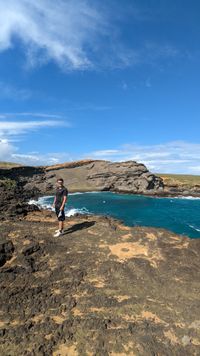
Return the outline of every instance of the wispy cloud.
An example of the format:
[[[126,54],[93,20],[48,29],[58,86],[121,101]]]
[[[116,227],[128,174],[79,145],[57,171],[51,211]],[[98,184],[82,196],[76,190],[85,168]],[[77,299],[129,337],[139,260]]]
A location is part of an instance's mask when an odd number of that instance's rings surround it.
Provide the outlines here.
[[[88,53],[94,50],[94,46],[102,36],[106,36],[108,23],[104,14],[89,1],[74,0],[60,1],[42,0],[38,1],[32,0],[10,0],[0,3],[0,20],[1,24],[0,41],[0,50],[3,51],[14,46],[14,35],[23,41],[27,49],[29,64],[33,65],[40,60],[40,63],[50,60],[56,61],[59,65],[64,66],[69,69],[83,69],[92,66],[92,62]],[[40,54],[38,57],[38,50]]]
[[[32,117],[37,118],[42,118],[63,119],[63,115],[59,114],[55,114],[40,112],[7,112],[3,112],[1,113],[0,114],[0,119],[9,119],[15,117],[15,118],[24,117],[28,118]],[[70,125],[69,122],[68,125]]]
[[[4,139],[0,139],[0,161],[6,161],[19,163],[27,165],[49,165],[58,163],[66,161],[73,161],[73,159],[70,153],[63,153],[61,152],[42,154],[39,152],[33,152],[21,153],[19,152],[19,148],[13,145],[10,141],[11,140]]]
[[[7,121],[0,120],[0,160],[6,161],[17,162],[24,164],[35,165],[42,165],[58,163],[63,159],[66,160],[73,160],[69,153],[52,153],[42,154],[39,152],[20,152],[17,144],[16,143],[21,141],[21,135],[23,135],[24,139],[31,133],[36,132],[40,131],[45,128],[56,128],[58,127],[69,128],[73,125],[69,121],[56,119],[58,115],[51,114],[31,113],[18,113],[18,116],[27,116],[25,117],[33,116],[38,119],[38,120],[14,121],[8,121],[9,118],[15,116],[11,113],[0,114],[0,118],[7,119]],[[38,116],[41,118],[43,116],[50,119],[48,120],[39,120]]]
[[[0,137],[4,136],[16,135],[28,132],[37,130],[41,128],[48,127],[56,127],[61,126],[70,127],[69,123],[68,122],[60,121],[49,120],[46,120],[42,121],[0,121]]]
[[[0,97],[6,99],[21,100],[23,101],[29,99],[32,95],[31,91],[29,89],[25,89],[19,88],[10,84],[0,81]]]
[[[147,167],[147,168],[153,172],[167,173],[171,173],[200,174],[200,168],[199,164],[200,158],[200,144],[198,144],[182,141],[172,141],[167,143],[151,145],[127,144],[122,144],[119,148],[115,149],[98,150],[94,151],[84,154],[82,158],[86,158],[103,159],[113,161],[123,161],[132,160],[144,163]]]
[[[85,0],[28,0],[7,0],[6,2],[0,1],[0,21],[1,25],[0,38],[0,51],[4,51],[14,47],[16,38],[21,40],[27,56],[29,66],[41,65],[49,61],[54,61],[65,70],[85,70],[105,66],[109,68],[118,68],[131,66],[149,61],[154,61],[162,57],[175,57],[179,51],[170,44],[158,45],[150,42],[141,44],[140,48],[127,47],[124,43],[120,29],[121,24],[127,17],[127,11],[123,11],[116,6],[106,6],[97,1]],[[132,21],[145,21],[140,11],[133,6],[129,7],[129,16],[132,15]]]

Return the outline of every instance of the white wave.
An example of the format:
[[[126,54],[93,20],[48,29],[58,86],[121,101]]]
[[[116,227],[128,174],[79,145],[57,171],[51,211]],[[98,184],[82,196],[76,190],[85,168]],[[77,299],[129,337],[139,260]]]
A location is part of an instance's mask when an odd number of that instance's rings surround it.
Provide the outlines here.
[[[83,194],[98,193],[103,193],[100,191],[86,191],[84,192],[78,192],[68,193],[68,195],[76,195]]]
[[[51,204],[46,201],[47,199],[52,197],[41,197],[37,200],[32,199],[27,203],[30,204],[34,204],[38,206],[39,208],[46,209],[53,211],[55,210],[52,206],[52,204]],[[92,214],[87,210],[88,209],[84,207],[79,209],[77,208],[73,208],[69,209],[65,208],[65,215],[68,217],[75,215],[76,213],[85,214]]]
[[[73,216],[78,213],[81,214],[92,214],[84,207],[80,209],[76,208],[73,208],[69,210],[67,210],[65,211],[65,215],[68,217]]]
[[[188,196],[180,196],[176,197],[172,197],[171,199],[181,199],[196,200],[200,200],[200,197]]]
[[[194,226],[189,224],[190,227],[199,232],[200,232],[200,229],[195,227]]]
[[[28,201],[28,204],[31,204],[29,205],[33,204],[37,205],[38,203],[36,200],[32,199]]]
[[[53,211],[54,209],[52,208],[52,204],[51,204],[47,202],[46,203],[47,198],[51,198],[49,197],[41,197],[37,200],[32,199],[30,200],[29,200],[28,204],[32,205],[31,204],[37,205],[39,208],[43,208],[48,209]]]
[[[84,194],[84,192],[76,192],[72,193],[68,193],[68,195],[77,195]]]

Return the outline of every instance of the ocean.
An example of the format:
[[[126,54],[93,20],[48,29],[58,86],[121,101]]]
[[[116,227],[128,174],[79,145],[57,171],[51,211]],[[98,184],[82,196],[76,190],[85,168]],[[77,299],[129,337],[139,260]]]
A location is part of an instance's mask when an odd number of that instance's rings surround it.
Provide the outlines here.
[[[163,198],[159,197],[152,197],[140,195],[121,194],[110,192],[78,192],[74,193],[69,193],[65,210],[66,216],[71,216],[77,213],[80,213],[108,215],[121,220],[127,225],[132,226],[147,226],[164,228],[176,233],[191,237],[192,238],[200,238],[200,198],[186,197],[178,197],[174,198],[168,197]],[[38,198],[38,201],[31,200],[29,203],[35,203],[44,208],[50,209],[53,202],[53,196],[46,196]]]

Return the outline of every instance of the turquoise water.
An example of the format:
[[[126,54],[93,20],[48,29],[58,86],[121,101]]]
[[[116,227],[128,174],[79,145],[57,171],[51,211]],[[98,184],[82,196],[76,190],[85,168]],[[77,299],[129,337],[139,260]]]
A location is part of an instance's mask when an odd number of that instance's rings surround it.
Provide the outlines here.
[[[141,195],[136,195],[120,194],[109,192],[89,192],[85,193],[75,193],[69,194],[66,209],[66,215],[69,216],[77,212],[82,213],[90,213],[108,215],[123,220],[126,225],[133,226],[139,225],[142,226],[149,226],[165,228],[179,234],[187,235],[192,238],[200,238],[200,199],[191,197],[187,198],[171,198],[149,197]],[[53,197],[41,197],[38,202],[42,206],[50,207],[53,201]]]

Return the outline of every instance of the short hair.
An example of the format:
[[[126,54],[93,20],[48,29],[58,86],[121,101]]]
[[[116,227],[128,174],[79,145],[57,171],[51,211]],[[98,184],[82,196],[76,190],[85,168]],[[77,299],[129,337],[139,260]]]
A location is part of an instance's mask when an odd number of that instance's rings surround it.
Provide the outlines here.
[[[63,178],[59,178],[58,177],[57,182],[60,181],[64,182]]]

